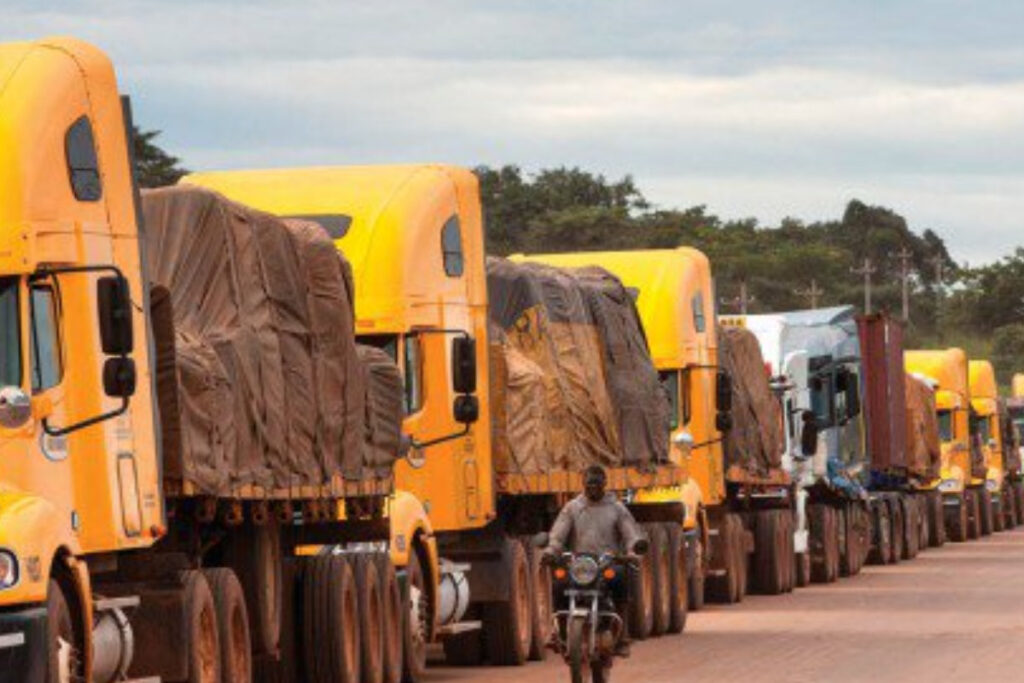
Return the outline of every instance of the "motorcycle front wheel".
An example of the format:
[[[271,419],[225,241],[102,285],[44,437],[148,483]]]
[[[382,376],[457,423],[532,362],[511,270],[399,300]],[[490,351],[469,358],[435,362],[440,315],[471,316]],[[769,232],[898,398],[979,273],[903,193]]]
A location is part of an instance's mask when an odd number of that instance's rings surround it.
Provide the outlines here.
[[[601,657],[589,652],[588,645],[587,620],[583,618],[574,618],[569,623],[567,631],[567,651],[572,683],[610,683],[610,663]]]

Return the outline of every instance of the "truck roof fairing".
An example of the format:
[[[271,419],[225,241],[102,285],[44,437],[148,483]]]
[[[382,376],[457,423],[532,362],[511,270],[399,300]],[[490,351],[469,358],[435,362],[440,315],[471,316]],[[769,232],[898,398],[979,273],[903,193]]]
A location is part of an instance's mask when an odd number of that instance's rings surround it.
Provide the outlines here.
[[[998,392],[994,369],[992,363],[987,360],[970,360],[968,365],[969,383],[969,388],[972,406],[977,413],[983,416],[995,414],[998,410]]]
[[[936,398],[940,408],[966,408],[969,396],[967,355],[962,348],[949,348],[947,349],[917,350],[907,350],[904,354],[904,363],[907,371],[925,376],[939,385]]]

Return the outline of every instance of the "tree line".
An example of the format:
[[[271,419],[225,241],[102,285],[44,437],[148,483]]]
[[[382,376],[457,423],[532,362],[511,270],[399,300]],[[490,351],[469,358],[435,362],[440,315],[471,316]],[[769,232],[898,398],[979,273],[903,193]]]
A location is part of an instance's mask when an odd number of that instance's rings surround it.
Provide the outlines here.
[[[581,169],[561,167],[526,173],[516,165],[496,167],[479,166],[474,169],[480,183],[488,253],[506,254],[693,246],[710,257],[722,313],[737,313],[744,297],[748,312],[758,313],[850,304],[864,308],[864,262],[872,266],[872,308],[901,316],[904,278],[909,298],[908,346],[964,346],[972,356],[992,358],[1004,386],[1015,369],[1024,370],[1024,247],[993,263],[975,268],[955,263],[941,237],[930,228],[911,228],[899,213],[855,199],[849,201],[841,217],[807,222],[787,217],[777,225],[765,225],[752,218],[728,219],[717,216],[701,204],[681,209],[660,209],[647,200],[631,176],[615,179]],[[160,131],[135,131],[136,175],[143,188],[174,184],[188,170],[155,143]]]

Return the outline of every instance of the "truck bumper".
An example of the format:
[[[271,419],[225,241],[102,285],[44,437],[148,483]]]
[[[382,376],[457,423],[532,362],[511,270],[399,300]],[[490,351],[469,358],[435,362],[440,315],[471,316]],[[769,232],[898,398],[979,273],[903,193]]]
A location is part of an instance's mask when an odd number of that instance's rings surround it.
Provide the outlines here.
[[[27,609],[0,612],[0,683],[43,683],[45,679],[47,660],[47,615],[45,607],[41,606]]]

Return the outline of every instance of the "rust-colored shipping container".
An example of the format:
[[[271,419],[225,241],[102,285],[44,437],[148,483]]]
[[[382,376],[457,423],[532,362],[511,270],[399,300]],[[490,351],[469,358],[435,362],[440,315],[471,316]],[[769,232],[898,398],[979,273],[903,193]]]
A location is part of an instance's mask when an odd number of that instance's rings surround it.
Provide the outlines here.
[[[857,321],[861,350],[865,416],[870,467],[873,473],[890,474],[907,469],[906,403],[903,356],[903,330],[901,325],[884,314],[858,316]]]

